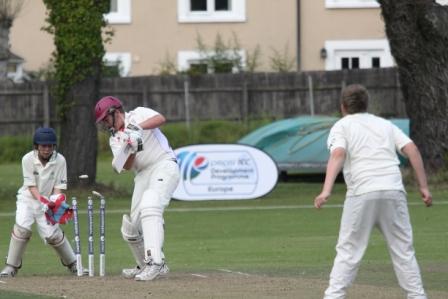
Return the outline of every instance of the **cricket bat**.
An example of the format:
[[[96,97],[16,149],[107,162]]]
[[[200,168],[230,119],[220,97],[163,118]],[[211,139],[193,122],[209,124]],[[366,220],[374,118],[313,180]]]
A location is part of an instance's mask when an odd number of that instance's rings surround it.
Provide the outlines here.
[[[114,156],[114,157],[112,161],[112,166],[115,171],[119,174],[121,173],[126,162],[131,154],[132,150],[131,149],[131,145],[127,143],[123,143],[123,144],[118,154],[119,155]]]

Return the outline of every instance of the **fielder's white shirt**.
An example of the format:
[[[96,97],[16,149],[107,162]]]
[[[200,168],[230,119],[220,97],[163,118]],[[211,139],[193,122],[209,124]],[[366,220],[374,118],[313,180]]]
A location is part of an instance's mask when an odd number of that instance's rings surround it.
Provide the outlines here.
[[[48,197],[53,193],[53,189],[55,188],[63,190],[67,189],[67,178],[66,161],[63,155],[55,152],[44,167],[38,157],[36,149],[23,156],[22,160],[23,185],[18,192],[18,196],[23,196],[30,199],[34,199],[28,187],[36,186],[41,195]]]
[[[401,152],[401,149],[412,140],[402,132],[399,128],[389,121],[380,117],[367,113],[359,113],[347,115],[335,123],[330,132],[327,143],[330,152],[337,148],[343,148],[346,152],[346,159],[343,168],[343,172],[347,187],[347,196],[359,195],[370,192],[384,190],[398,190],[405,191],[402,181],[397,152]]]
[[[143,137],[143,150],[137,153],[132,168],[135,172],[139,172],[144,169],[150,167],[156,163],[163,160],[177,160],[174,152],[171,148],[166,137],[159,128],[154,128],[156,129],[143,130],[142,139]],[[125,113],[125,127],[129,124],[139,124],[146,120],[159,114],[158,112],[152,109],[144,107],[138,107],[135,109]],[[125,141],[121,132],[117,132],[115,136],[111,136],[109,140],[111,149],[115,158],[118,154],[122,146]]]

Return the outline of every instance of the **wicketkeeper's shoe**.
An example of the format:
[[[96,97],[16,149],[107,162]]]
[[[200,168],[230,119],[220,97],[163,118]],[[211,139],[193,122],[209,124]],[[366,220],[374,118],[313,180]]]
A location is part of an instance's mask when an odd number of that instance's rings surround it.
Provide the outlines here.
[[[66,266],[69,272],[74,275],[77,275],[77,266],[76,261],[72,263],[71,264]],[[83,267],[83,271],[82,276],[88,276],[89,274],[88,270]]]
[[[134,279],[137,281],[150,281],[155,279],[160,276],[168,274],[169,270],[164,261],[163,260],[161,264],[157,264],[150,260],[138,274],[136,274]]]
[[[15,277],[17,275],[18,271],[18,269],[12,266],[8,265],[6,265],[2,271],[0,273],[0,277]]]

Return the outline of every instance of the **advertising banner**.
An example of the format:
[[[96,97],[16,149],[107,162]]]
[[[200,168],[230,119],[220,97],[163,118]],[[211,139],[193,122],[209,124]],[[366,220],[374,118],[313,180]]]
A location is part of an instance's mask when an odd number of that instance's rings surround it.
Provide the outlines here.
[[[180,148],[175,150],[180,167],[181,175],[179,184],[173,195],[175,199],[192,201],[213,199],[218,200],[228,200],[251,199],[260,197],[270,192],[276,185],[278,178],[278,170],[276,164],[269,155],[257,148],[245,145],[233,144],[208,144],[204,145],[193,145]]]

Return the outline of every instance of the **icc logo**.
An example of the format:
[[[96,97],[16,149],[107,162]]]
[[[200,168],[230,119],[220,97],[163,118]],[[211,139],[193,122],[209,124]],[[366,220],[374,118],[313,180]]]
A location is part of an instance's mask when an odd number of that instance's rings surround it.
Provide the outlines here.
[[[209,163],[208,159],[206,157],[198,155],[194,152],[190,153],[191,152],[182,152],[177,155],[182,173],[183,180],[187,180],[188,178],[191,180],[195,178],[203,171],[208,167]]]

